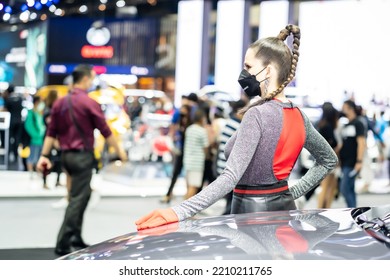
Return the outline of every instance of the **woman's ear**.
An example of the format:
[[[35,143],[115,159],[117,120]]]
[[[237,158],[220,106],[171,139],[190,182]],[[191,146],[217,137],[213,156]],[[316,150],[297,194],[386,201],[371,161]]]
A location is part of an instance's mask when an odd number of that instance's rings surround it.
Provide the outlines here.
[[[266,73],[266,78],[269,78],[271,75],[272,77],[276,69],[275,68],[272,64],[269,64],[266,68],[265,73],[266,71],[265,75]]]

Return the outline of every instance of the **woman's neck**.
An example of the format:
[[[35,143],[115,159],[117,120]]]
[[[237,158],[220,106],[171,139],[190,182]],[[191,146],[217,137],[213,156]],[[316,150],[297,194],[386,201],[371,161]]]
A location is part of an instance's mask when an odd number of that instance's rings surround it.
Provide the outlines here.
[[[291,101],[289,100],[288,100],[284,94],[283,90],[282,92],[275,96],[274,99],[276,99],[284,103],[289,102]]]

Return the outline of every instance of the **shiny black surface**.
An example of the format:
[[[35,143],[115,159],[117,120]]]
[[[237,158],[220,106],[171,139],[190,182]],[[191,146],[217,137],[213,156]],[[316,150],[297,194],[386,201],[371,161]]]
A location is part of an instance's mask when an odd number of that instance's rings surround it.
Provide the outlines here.
[[[167,259],[301,259],[347,259],[351,260],[362,259],[390,259],[390,250],[389,245],[376,239],[359,226],[354,220],[360,215],[365,215],[369,218],[382,217],[390,212],[390,205],[380,207],[352,209],[304,210],[265,212],[223,216],[189,220],[149,230],[127,234],[70,254],[60,259],[78,259],[91,260],[108,259],[112,260]]]

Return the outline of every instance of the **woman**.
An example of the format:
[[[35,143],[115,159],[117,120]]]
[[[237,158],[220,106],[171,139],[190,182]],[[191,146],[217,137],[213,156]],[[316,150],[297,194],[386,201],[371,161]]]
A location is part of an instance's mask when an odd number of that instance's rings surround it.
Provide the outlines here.
[[[32,180],[34,170],[37,163],[39,159],[41,152],[46,129],[44,123],[42,113],[41,104],[41,98],[38,96],[33,96],[33,109],[29,110],[24,124],[24,128],[25,128],[30,137],[30,144],[29,142],[30,150],[30,154],[27,160],[27,168],[30,173],[30,177]]]
[[[56,140],[55,145],[54,143],[55,148],[53,148],[50,154],[50,157],[53,164],[52,171],[57,173],[56,187],[60,186],[60,176],[62,172],[61,159],[61,153],[58,140]],[[43,118],[45,126],[46,127],[48,127],[51,120],[50,114],[54,103],[58,98],[58,94],[56,90],[53,90],[49,91],[48,95],[45,100],[45,107],[43,113]],[[48,188],[47,183],[47,172],[43,174],[44,188]]]
[[[185,137],[185,132],[188,126],[191,125],[190,112],[191,114],[191,107],[188,105],[182,105],[180,109],[179,126],[177,130],[174,134],[174,138],[175,148],[176,153],[174,161],[174,167],[170,185],[169,186],[167,193],[160,201],[162,203],[170,203],[173,194],[173,190],[176,183],[178,177],[181,173],[183,168],[184,146]]]
[[[264,211],[289,210],[296,209],[294,200],[298,198],[320,183],[323,178],[337,165],[337,156],[327,142],[315,129],[308,118],[293,104],[287,100],[284,94],[284,89],[294,78],[299,57],[300,31],[297,26],[289,25],[277,36],[261,39],[252,44],[246,52],[244,66],[239,78],[239,82],[247,95],[261,97],[242,111],[244,115],[239,128],[233,135],[226,145],[225,152],[227,160],[226,167],[222,174],[212,183],[195,196],[172,208],[156,210],[136,221],[137,229],[140,230],[184,220],[207,208],[232,190],[234,193],[231,214]],[[288,187],[287,180],[303,146],[311,153],[317,162],[294,186]],[[292,53],[284,42],[291,33],[293,37]]]
[[[322,107],[323,113],[321,118],[318,124],[318,130],[321,135],[326,139],[329,144],[334,150],[337,154],[341,146],[338,142],[335,136],[334,132],[337,127],[338,119],[338,112],[331,103],[325,102]],[[330,172],[324,179],[321,183],[321,192],[318,199],[318,208],[330,208],[333,200],[337,191],[337,178],[333,172]]]
[[[204,111],[205,115],[205,120],[204,127],[206,131],[207,135],[208,142],[208,146],[206,150],[204,165],[202,181],[201,186],[198,190],[198,193],[206,184],[209,184],[216,179],[215,173],[215,169],[214,165],[216,152],[217,136],[213,123],[214,119],[210,117],[211,106],[211,102],[205,101],[199,104],[199,108]]]
[[[205,112],[199,108],[194,115],[193,123],[186,130],[185,135],[184,150],[183,165],[186,174],[187,192],[184,199],[187,199],[197,194],[202,186],[202,182],[204,174],[206,156],[209,143],[208,138],[207,131],[205,127],[206,119]]]

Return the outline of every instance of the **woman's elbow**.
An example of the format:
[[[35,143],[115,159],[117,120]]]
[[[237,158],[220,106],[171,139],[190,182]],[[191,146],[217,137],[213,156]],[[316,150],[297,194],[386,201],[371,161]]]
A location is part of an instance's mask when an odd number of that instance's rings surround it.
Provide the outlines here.
[[[330,159],[328,162],[327,167],[327,169],[331,170],[335,169],[339,162],[338,158],[336,154],[334,154]]]

